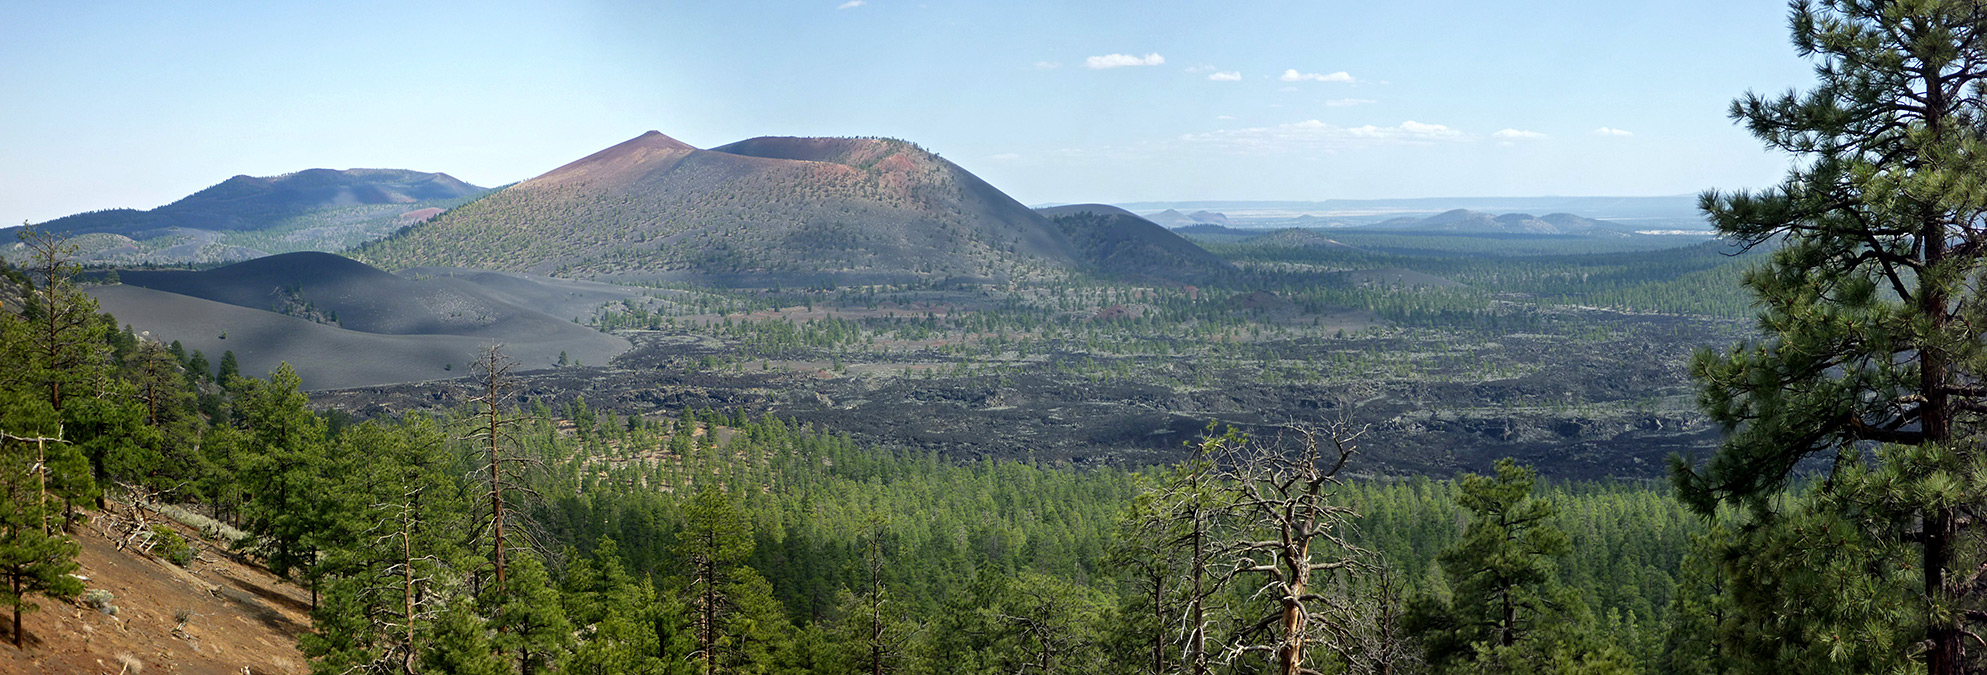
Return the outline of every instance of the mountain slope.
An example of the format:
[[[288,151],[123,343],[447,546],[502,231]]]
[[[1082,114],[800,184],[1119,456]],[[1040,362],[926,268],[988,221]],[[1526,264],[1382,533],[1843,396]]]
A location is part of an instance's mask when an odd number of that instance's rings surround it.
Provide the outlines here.
[[[298,636],[311,630],[310,593],[200,536],[196,530],[156,514],[146,514],[156,528],[171,528],[195,548],[197,556],[184,568],[117,542],[125,535],[106,531],[128,513],[129,503],[114,504],[110,511],[92,512],[69,532],[80,547],[77,572],[87,589],[108,593],[110,613],[82,601],[64,602],[35,598],[42,610],[24,615],[24,651],[0,646],[0,673],[227,675],[277,673],[302,675],[310,669],[294,643]]]
[[[239,259],[297,250],[337,250],[379,236],[488,192],[445,174],[392,169],[313,169],[271,177],[236,176],[174,202],[151,210],[113,209],[73,215],[34,225],[37,229],[76,238],[85,248],[86,259],[111,262],[176,263]],[[14,228],[0,230],[0,241],[12,241]]]
[[[1232,265],[1174,232],[1148,220],[1116,207],[1098,204],[1078,204],[1039,209],[1038,213],[1049,217],[1077,248],[1090,270],[1101,275],[1126,278],[1153,277],[1172,280],[1202,279],[1235,270]]]
[[[905,141],[865,138],[757,138],[705,151],[652,131],[440,216],[389,239],[353,251],[356,257],[388,269],[427,265],[470,267],[580,277],[679,279],[738,286],[899,282],[926,280],[997,280],[1040,276],[1078,265],[1078,255],[1067,238],[1044,219],[965,170]]]

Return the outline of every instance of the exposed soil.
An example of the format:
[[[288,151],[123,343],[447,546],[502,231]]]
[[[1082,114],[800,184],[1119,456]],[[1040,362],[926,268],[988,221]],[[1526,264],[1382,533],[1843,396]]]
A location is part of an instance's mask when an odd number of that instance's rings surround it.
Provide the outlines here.
[[[294,645],[296,637],[309,628],[309,594],[253,565],[243,563],[179,527],[201,552],[185,569],[129,548],[122,550],[93,521],[78,525],[72,535],[81,544],[80,569],[86,588],[110,591],[114,616],[83,603],[36,599],[42,609],[24,616],[24,650],[12,648],[11,621],[0,621],[0,673],[47,674],[119,674],[255,675],[305,673],[309,669]],[[175,616],[183,611],[187,617],[182,625]]]

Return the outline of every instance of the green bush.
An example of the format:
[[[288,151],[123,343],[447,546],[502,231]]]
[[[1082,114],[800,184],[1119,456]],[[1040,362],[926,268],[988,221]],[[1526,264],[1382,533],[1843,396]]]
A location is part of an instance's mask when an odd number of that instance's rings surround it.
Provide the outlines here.
[[[154,526],[153,530],[154,540],[153,552],[161,558],[183,567],[189,565],[195,556],[195,550],[186,540],[176,532],[168,528],[160,526]]]

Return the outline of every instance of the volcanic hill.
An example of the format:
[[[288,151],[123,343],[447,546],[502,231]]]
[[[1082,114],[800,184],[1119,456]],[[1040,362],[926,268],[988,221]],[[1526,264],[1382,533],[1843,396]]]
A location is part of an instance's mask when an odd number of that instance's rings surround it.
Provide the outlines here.
[[[1168,280],[1204,279],[1236,270],[1231,264],[1170,230],[1121,208],[1100,204],[1077,204],[1038,209],[1038,213],[1049,218],[1076,246],[1089,271],[1107,277],[1134,278],[1152,276]]]
[[[831,285],[925,281],[998,282],[1059,275],[1083,268],[1086,254],[1060,228],[969,172],[913,144],[891,139],[761,137],[702,151],[653,130],[354,251],[354,256],[387,269],[434,265],[518,271],[578,278],[679,280],[730,286]]]

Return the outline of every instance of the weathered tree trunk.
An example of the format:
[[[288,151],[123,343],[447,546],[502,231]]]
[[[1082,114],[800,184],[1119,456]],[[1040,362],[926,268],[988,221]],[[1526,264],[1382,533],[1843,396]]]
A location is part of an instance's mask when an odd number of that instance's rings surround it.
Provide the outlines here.
[[[18,649],[22,648],[23,642],[23,629],[21,604],[22,600],[22,582],[19,574],[10,574],[12,592],[16,600],[13,608],[12,619],[12,635],[13,645]]]

